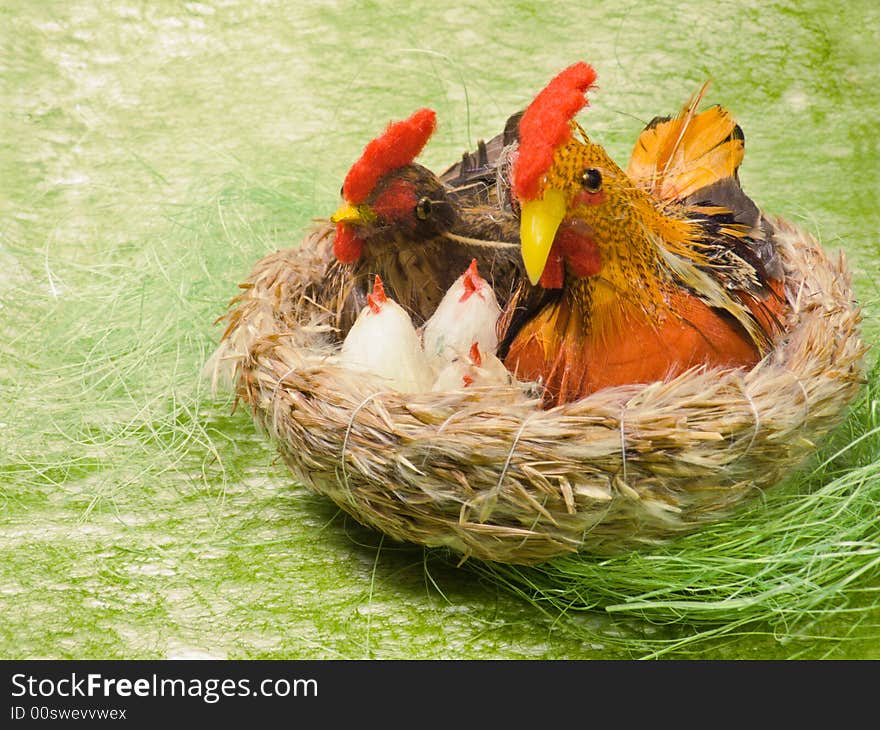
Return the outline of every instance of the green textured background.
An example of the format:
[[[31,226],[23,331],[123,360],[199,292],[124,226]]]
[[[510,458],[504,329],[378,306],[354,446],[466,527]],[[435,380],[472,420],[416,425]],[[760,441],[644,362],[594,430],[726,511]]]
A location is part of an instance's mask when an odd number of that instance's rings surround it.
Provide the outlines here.
[[[272,1],[90,3],[1,0],[0,9],[0,654],[4,658],[161,658],[165,657],[294,658],[626,658],[630,652],[584,636],[652,635],[652,625],[612,624],[598,612],[569,617],[546,614],[477,575],[420,548],[392,544],[338,514],[333,505],[293,483],[245,412],[230,413],[230,400],[211,397],[196,373],[220,334],[213,322],[255,261],[272,250],[296,245],[311,218],[332,213],[343,176],[366,142],[389,122],[427,104],[438,111],[439,128],[421,161],[440,169],[481,137],[489,137],[558,70],[581,58],[596,66],[600,87],[581,121],[623,163],[640,128],[654,115],[673,112],[708,77],[714,80],[707,100],[730,106],[747,134],[743,186],[766,210],[787,216],[850,256],[870,342],[879,332],[875,275],[880,217],[877,113],[880,108],[880,18],[874,2],[636,2],[550,3],[454,2],[302,4]],[[785,657],[784,643],[757,635],[703,649],[709,657]],[[880,647],[864,634],[843,655],[880,658]]]

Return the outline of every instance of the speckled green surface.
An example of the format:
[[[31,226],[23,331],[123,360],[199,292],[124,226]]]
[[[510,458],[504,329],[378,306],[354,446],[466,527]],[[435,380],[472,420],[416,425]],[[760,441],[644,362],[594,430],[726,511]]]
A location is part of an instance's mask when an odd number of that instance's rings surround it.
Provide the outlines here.
[[[873,3],[685,1],[663,6],[645,3],[381,3],[121,2],[109,4],[7,0],[0,5],[0,656],[4,658],[148,658],[204,656],[238,658],[604,658],[633,656],[620,636],[650,637],[659,630],[647,623],[613,621],[600,611],[572,616],[546,614],[479,575],[417,548],[394,544],[340,516],[331,504],[292,482],[246,414],[209,395],[196,374],[220,332],[213,323],[254,261],[272,250],[297,244],[311,218],[332,213],[344,173],[366,142],[388,123],[426,104],[438,110],[439,129],[421,159],[439,169],[481,137],[489,137],[559,69],[580,58],[596,66],[600,87],[581,121],[621,161],[646,120],[673,111],[709,76],[713,81],[708,100],[730,106],[747,134],[743,185],[766,210],[789,217],[851,256],[869,342],[878,334],[875,282],[880,218],[877,114],[880,109],[880,16]],[[706,656],[744,658],[787,656],[789,649],[772,636],[756,634],[706,647]],[[859,627],[842,656],[880,657],[880,647]],[[822,632],[847,634],[847,619],[839,617]]]

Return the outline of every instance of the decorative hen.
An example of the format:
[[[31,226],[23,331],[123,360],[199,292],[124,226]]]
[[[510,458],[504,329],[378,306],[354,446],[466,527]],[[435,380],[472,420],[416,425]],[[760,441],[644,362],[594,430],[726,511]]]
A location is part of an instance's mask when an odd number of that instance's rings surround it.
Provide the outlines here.
[[[424,392],[429,390],[434,379],[433,370],[422,349],[421,339],[407,313],[395,302],[387,297],[381,278],[377,275],[371,292],[367,297],[367,303],[344,339],[340,352],[339,361],[351,368],[379,376],[392,388],[400,392]]]
[[[479,272],[475,258],[464,273],[456,279],[424,326],[422,333],[425,352],[436,367],[441,367],[453,358],[466,351],[474,344],[478,344],[483,353],[495,355],[498,345],[497,324],[502,311],[492,288]]]
[[[431,109],[420,109],[405,120],[391,123],[381,136],[371,141],[349,171],[342,187],[343,203],[330,219],[336,226],[334,245],[335,262],[328,272],[328,285],[341,289],[339,323],[344,332],[363,305],[374,275],[381,275],[390,296],[407,309],[418,326],[432,314],[449,288],[474,257],[503,302],[530,287],[524,273],[518,242],[518,219],[506,199],[499,199],[498,175],[507,169],[505,151],[514,148],[517,115],[508,122],[504,132],[467,154],[440,177],[414,161],[436,128],[436,115]]]
[[[593,143],[572,117],[587,104],[585,96],[597,77],[591,66],[579,62],[561,72],[541,91],[524,113],[519,126],[520,144],[513,171],[513,192],[521,206],[521,244],[524,263],[531,281],[547,290],[548,300],[513,337],[504,363],[520,378],[542,382],[547,406],[577,400],[603,387],[665,380],[696,366],[731,368],[753,366],[770,348],[785,311],[782,268],[774,250],[772,228],[740,187],[737,172],[743,156],[743,133],[724,108],[714,107],[696,114],[702,91],[675,117],[653,120],[638,138],[627,173],[598,144]]]
[[[474,341],[466,353],[457,353],[439,372],[432,388],[436,392],[443,392],[465,388],[472,388],[499,385],[509,385],[512,381],[512,376],[501,360],[490,352],[482,352],[478,342]]]

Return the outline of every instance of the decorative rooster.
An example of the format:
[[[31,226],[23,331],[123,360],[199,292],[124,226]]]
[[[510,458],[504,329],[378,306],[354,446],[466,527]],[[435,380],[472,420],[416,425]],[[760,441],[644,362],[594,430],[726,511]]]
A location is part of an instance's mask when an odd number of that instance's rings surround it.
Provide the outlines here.
[[[739,186],[737,171],[743,156],[743,134],[727,112],[718,106],[696,114],[702,91],[676,117],[655,120],[639,135],[627,175],[571,118],[586,105],[585,94],[594,84],[595,71],[583,62],[563,70],[534,100],[519,122],[520,144],[513,172],[513,191],[521,206],[521,244],[524,263],[531,281],[547,289],[550,298],[513,337],[504,363],[521,379],[541,381],[547,406],[573,401],[606,386],[664,380],[700,365],[726,368],[753,365],[768,351],[785,309],[781,266],[773,248],[772,229]]]
[[[421,340],[408,314],[395,302],[387,297],[381,278],[377,275],[371,292],[367,297],[367,304],[361,312],[343,342],[339,358],[340,362],[352,368],[369,372],[384,379],[392,389],[402,392],[424,392],[430,390],[434,377],[433,371],[422,349]]]
[[[336,260],[328,273],[327,286],[342,288],[340,326],[344,332],[363,306],[373,275],[380,274],[390,295],[409,311],[417,325],[422,324],[435,310],[447,290],[474,257],[502,300],[530,288],[524,272],[518,244],[518,219],[505,200],[499,200],[497,178],[507,150],[514,148],[517,115],[508,122],[505,131],[467,155],[440,177],[414,161],[435,129],[436,117],[431,109],[421,109],[405,120],[391,123],[382,135],[371,141],[348,173],[342,187],[343,203],[330,219],[336,226],[334,249]]]

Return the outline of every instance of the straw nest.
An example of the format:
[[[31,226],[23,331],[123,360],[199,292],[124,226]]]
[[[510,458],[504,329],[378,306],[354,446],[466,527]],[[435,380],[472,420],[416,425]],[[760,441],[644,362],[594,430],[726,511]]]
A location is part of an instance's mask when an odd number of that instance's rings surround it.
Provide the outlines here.
[[[786,266],[791,313],[777,347],[750,371],[691,371],[669,382],[612,388],[550,410],[541,410],[529,387],[497,386],[444,393],[401,394],[333,362],[340,335],[336,327],[340,293],[322,290],[321,282],[332,260],[330,228],[312,230],[299,249],[279,251],[258,262],[224,317],[228,326],[212,361],[215,377],[226,372],[238,398],[250,405],[256,422],[273,439],[296,479],[329,498],[360,522],[397,539],[429,546],[446,546],[466,557],[530,565],[577,549],[605,554],[656,543],[729,515],[741,502],[774,485],[815,450],[816,442],[839,422],[862,382],[864,346],[859,335],[860,318],[843,255],[831,261],[810,235],[778,219],[779,244]]]

